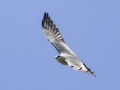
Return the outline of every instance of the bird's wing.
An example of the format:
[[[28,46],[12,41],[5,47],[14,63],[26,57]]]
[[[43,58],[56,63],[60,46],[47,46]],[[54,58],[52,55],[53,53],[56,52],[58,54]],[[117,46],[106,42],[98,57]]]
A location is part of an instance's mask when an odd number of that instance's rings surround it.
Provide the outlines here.
[[[78,57],[77,57],[73,55],[69,56],[67,56],[65,60],[68,64],[68,65],[74,69],[74,70],[78,70],[83,72],[87,72],[87,73],[95,76],[95,77],[97,76],[93,74],[95,73],[91,71],[92,70],[88,68],[83,61],[79,60]]]
[[[51,44],[56,48],[59,53],[63,53],[74,54],[69,48],[66,44],[61,34],[56,26],[51,19],[48,13],[45,12],[44,15],[42,22],[42,28],[46,36],[46,37]]]
[[[78,70],[82,67],[80,66],[84,63],[82,61],[78,59],[79,58],[73,55],[70,56],[66,56],[65,62],[66,61],[67,62],[69,66],[73,68],[74,70]]]

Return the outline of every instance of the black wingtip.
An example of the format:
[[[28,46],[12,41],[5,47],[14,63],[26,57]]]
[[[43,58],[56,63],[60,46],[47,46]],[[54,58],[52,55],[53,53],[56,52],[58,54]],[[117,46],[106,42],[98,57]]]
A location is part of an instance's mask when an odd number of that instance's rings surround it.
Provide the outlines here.
[[[49,14],[46,12],[44,12],[43,20],[47,20],[49,18],[50,20]]]
[[[88,74],[90,74],[96,77],[97,76],[93,73],[95,72],[90,71],[92,70],[87,67],[88,71],[87,70]]]
[[[44,15],[42,21],[42,26],[44,26],[44,22],[47,18],[47,12],[44,12]]]
[[[46,11],[44,14],[44,18],[43,19],[45,20],[47,15]]]
[[[47,12],[44,12],[45,15]]]
[[[97,76],[93,73],[95,72],[91,72],[92,75],[96,77]]]

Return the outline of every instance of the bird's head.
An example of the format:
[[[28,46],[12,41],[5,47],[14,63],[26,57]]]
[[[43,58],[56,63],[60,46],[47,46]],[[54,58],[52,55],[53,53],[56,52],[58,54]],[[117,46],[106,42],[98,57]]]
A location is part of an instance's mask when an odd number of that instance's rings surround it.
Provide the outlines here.
[[[62,56],[56,55],[55,58],[58,59]]]
[[[56,60],[60,63],[64,65],[68,65],[67,62],[66,62],[64,57],[58,55],[54,57],[56,58]]]
[[[56,61],[65,61],[65,58],[61,56],[57,55],[54,57],[58,60]]]

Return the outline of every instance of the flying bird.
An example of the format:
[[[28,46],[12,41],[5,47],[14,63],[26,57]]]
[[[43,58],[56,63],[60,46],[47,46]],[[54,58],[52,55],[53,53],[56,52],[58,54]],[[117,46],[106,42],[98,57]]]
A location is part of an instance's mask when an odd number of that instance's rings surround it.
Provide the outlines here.
[[[95,73],[91,71],[92,70],[88,68],[83,61],[80,60],[77,56],[78,55],[75,55],[71,49],[67,46],[60,32],[59,31],[59,30],[51,19],[48,13],[45,12],[43,18],[42,22],[42,26],[43,32],[44,32],[47,39],[56,49],[59,53],[59,55],[55,56],[56,60],[60,63],[64,65],[67,65],[71,67],[75,70],[82,71],[80,72],[85,72],[89,74],[94,75],[95,77],[97,76],[93,74]]]

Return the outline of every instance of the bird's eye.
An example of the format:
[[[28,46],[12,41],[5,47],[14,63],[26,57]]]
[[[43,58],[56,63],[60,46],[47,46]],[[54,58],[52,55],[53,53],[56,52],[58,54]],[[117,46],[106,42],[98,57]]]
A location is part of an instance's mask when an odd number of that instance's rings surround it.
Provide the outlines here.
[[[61,56],[56,56],[59,58]]]
[[[61,56],[57,56],[56,59],[60,57]]]

